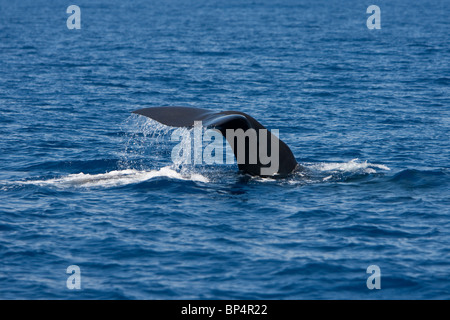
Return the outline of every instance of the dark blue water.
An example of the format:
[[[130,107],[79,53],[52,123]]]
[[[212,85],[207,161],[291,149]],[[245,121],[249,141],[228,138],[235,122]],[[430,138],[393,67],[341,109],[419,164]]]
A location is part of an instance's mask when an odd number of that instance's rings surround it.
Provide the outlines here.
[[[1,0],[0,11],[0,299],[448,299],[450,295],[450,165],[449,119],[450,103],[450,4],[447,0],[413,1],[176,1],[13,1]],[[269,128],[276,128],[306,170],[287,179],[274,181],[250,178],[238,173],[236,165],[175,166],[170,160],[170,129],[129,114],[135,109],[163,105],[191,106],[215,110],[236,110],[249,113]],[[73,3],[81,7],[81,30],[66,29],[66,8]],[[366,8],[373,3],[381,8],[381,30],[368,30]],[[72,264],[81,268],[81,290],[68,290],[66,268]],[[381,269],[381,289],[368,290],[366,268],[376,264]]]

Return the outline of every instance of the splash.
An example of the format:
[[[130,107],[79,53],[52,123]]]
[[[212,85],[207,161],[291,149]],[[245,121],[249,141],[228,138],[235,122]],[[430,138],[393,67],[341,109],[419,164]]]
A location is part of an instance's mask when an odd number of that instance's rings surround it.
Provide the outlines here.
[[[174,128],[163,125],[151,119],[138,116],[139,115],[131,115],[122,124],[121,129],[124,134],[122,143],[123,149],[119,154],[119,169],[135,169],[144,170],[149,167],[151,162],[158,162],[159,159],[163,159],[170,155],[170,146],[169,139],[170,133]]]
[[[86,174],[82,173],[72,174],[63,177],[45,180],[39,180],[17,181],[14,183],[25,185],[52,186],[64,188],[75,187],[83,187],[87,188],[96,187],[113,187],[139,183],[159,177],[163,177],[180,180],[187,180],[206,183],[209,180],[201,174],[181,174],[168,166],[157,170],[142,171],[133,169],[120,170],[116,170],[100,174]]]
[[[376,169],[386,170],[386,171],[391,169],[384,165],[380,164],[376,164],[368,163],[367,160],[363,162],[358,162],[359,159],[354,159],[350,161],[345,163],[324,163],[312,164],[305,166],[308,168],[313,170],[325,172],[329,171],[340,172],[356,172],[365,173],[369,174],[376,173]]]
[[[124,150],[120,152],[117,170],[99,174],[78,173],[45,180],[26,180],[10,182],[0,181],[0,184],[6,185],[2,189],[8,188],[12,185],[27,185],[50,186],[61,188],[82,187],[82,188],[101,187],[107,188],[139,183],[160,177],[179,180],[187,180],[206,183],[223,181],[223,175],[229,172],[219,172],[217,166],[208,167],[178,162],[170,163],[171,148],[170,134],[175,128],[163,125],[153,120],[132,115],[126,120],[122,126]],[[366,161],[360,163],[357,158],[348,162],[340,163],[333,162],[329,163],[302,163],[304,170],[299,171],[289,178],[280,182],[292,184],[303,184],[336,181],[342,181],[360,175],[375,174],[379,170],[391,170],[387,166],[380,164],[373,164]],[[279,179],[256,177],[250,177],[251,181],[279,183]],[[179,128],[184,135],[191,135],[191,128]]]
[[[176,163],[167,163],[170,159],[170,141],[167,140],[174,128],[165,126],[155,121],[132,115],[123,123],[121,128],[123,133],[123,150],[119,153],[119,157],[117,169],[103,173],[97,174],[91,174],[82,172],[45,180],[28,180],[8,182],[1,182],[7,188],[13,185],[26,185],[49,186],[60,188],[92,188],[99,187],[106,188],[134,184],[161,177],[177,180],[185,180],[208,183],[209,179],[202,174],[197,172],[192,166],[186,166]],[[166,164],[161,169],[161,162]]]
[[[344,181],[350,178],[363,175],[377,174],[379,170],[387,171],[391,168],[381,164],[373,164],[366,161],[362,162],[358,162],[358,159],[354,159],[347,162],[339,163],[335,162],[327,163],[323,162],[319,163],[301,163],[303,169],[296,172],[291,176],[286,179],[277,179],[257,177],[252,177],[252,180],[260,182],[285,183],[297,185],[311,184],[335,181]]]
[[[308,176],[315,182],[338,181],[346,180],[350,177],[361,175],[376,174],[378,170],[389,171],[390,168],[381,164],[373,164],[366,161],[362,162],[357,161],[360,159],[354,159],[343,163],[314,163],[304,164],[307,173],[300,173],[303,177],[307,178]]]

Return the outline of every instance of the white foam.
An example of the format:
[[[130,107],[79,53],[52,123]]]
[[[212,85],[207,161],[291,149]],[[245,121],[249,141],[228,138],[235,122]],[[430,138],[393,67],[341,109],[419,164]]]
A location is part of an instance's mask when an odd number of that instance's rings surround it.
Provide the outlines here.
[[[358,162],[358,159],[354,159],[350,161],[343,163],[323,163],[311,164],[307,165],[308,168],[314,170],[325,172],[329,171],[334,172],[338,171],[339,172],[357,172],[372,173],[376,173],[376,169],[386,170],[390,170],[390,168],[384,165],[380,164],[373,164],[366,161],[362,162]]]
[[[208,182],[207,178],[200,174],[193,173],[189,174],[181,174],[168,166],[157,170],[141,171],[133,169],[119,170],[112,171],[100,174],[91,174],[79,173],[53,179],[43,180],[39,180],[17,181],[16,183],[24,184],[41,185],[39,186],[51,185],[61,187],[112,187],[143,182],[158,177],[165,177],[173,179],[196,181],[197,182]]]
[[[377,170],[390,170],[390,168],[385,165],[379,164],[373,164],[366,161],[362,162],[358,162],[358,159],[354,159],[347,162],[311,163],[300,163],[306,170],[297,172],[295,175],[295,179],[289,179],[288,183],[293,185],[302,184],[312,184],[330,181],[342,181],[343,177],[362,174],[372,174],[377,173]]]

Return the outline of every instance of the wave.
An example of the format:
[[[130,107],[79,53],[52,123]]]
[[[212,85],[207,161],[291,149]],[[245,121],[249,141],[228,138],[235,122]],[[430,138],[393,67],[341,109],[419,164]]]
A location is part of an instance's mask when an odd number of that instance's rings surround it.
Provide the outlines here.
[[[180,173],[174,170],[169,165],[158,170],[138,170],[134,169],[116,170],[99,174],[90,174],[80,173],[67,175],[62,177],[45,180],[39,180],[17,181],[12,183],[16,184],[46,186],[53,186],[65,188],[74,187],[83,187],[87,188],[94,187],[113,187],[139,183],[142,182],[159,177],[181,180],[187,180],[205,183],[209,181],[206,177],[198,173]]]
[[[344,163],[322,163],[312,164],[306,165],[307,168],[313,170],[324,172],[357,172],[370,174],[378,172],[375,170],[377,169],[388,171],[391,169],[385,165],[379,164],[373,164],[366,161],[362,162],[358,162],[359,159],[356,158]]]
[[[367,161],[359,162],[359,159],[353,159],[347,162],[336,162],[304,163],[300,163],[304,168],[295,175],[295,179],[291,179],[289,182],[294,184],[299,182],[306,183],[312,183],[344,181],[351,179],[380,173],[379,171],[388,171],[391,169],[387,166],[382,164],[374,164]]]
[[[443,186],[448,184],[450,172],[448,168],[442,168],[440,169],[428,170],[406,169],[399,172],[394,175],[390,180],[390,181],[405,187],[418,188],[434,187]]]
[[[210,182],[217,182],[216,179],[209,180],[217,176],[217,170],[211,171],[204,168],[200,168],[194,171],[193,167],[182,167],[177,169],[172,164],[159,169],[147,170],[130,169],[114,170],[104,173],[93,174],[83,173],[84,172],[49,179],[10,181],[11,182],[1,181],[7,185],[25,185],[50,186],[62,188],[79,187],[85,188],[100,187],[107,188],[135,184],[151,180],[160,177],[178,180],[184,180],[207,183]],[[287,181],[290,183],[314,183],[349,180],[349,178],[377,173],[377,170],[391,170],[387,166],[380,164],[373,164],[366,161],[362,162],[357,162],[358,158],[350,161],[342,163],[311,163],[303,164],[304,170],[300,171]],[[256,177],[252,177],[252,179],[260,182],[279,182],[279,179],[275,179]],[[227,170],[223,175],[230,174]]]

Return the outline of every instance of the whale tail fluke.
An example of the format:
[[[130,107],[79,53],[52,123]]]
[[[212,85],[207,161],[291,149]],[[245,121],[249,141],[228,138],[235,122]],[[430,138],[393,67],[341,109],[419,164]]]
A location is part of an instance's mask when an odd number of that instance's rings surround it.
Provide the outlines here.
[[[145,116],[157,121],[165,125],[175,127],[193,127],[196,121],[202,121],[203,126],[219,130],[231,146],[238,163],[238,168],[242,171],[254,176],[273,177],[284,177],[296,170],[299,166],[290,148],[252,117],[242,112],[234,111],[227,111],[217,112],[198,108],[182,107],[152,107],[133,111],[133,113]],[[255,138],[253,143],[251,137]]]

